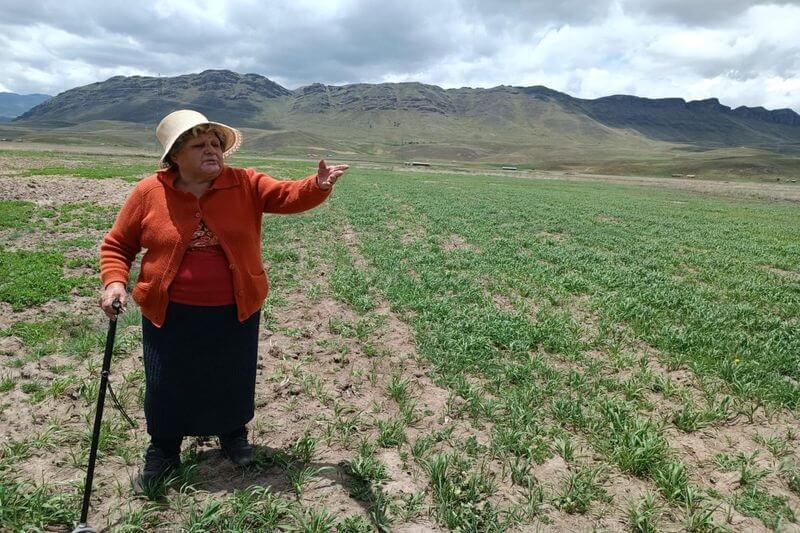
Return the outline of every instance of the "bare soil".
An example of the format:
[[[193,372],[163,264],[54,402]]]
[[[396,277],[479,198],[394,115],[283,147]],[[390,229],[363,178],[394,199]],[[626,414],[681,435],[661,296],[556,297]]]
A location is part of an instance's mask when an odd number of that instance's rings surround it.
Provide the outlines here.
[[[671,178],[644,176],[625,176],[553,171],[525,171],[501,172],[478,169],[456,169],[462,173],[485,176],[511,177],[525,179],[560,180],[578,182],[599,181],[609,183],[680,190],[729,198],[743,198],[773,201],[783,201],[800,202],[800,183],[769,181],[727,181],[699,179]],[[435,174],[455,174],[454,170],[440,169],[422,169],[399,166],[393,166],[390,170],[400,172],[421,172]]]
[[[56,206],[68,203],[90,202],[105,206],[117,206],[122,204],[134,185],[121,179],[89,179],[66,176],[33,176],[24,178],[12,177],[0,177],[0,198],[8,200],[16,200],[33,202],[40,206]]]
[[[573,181],[599,180],[604,182],[681,190],[723,197],[755,199],[777,201],[789,201],[796,202],[800,201],[800,186],[796,184],[776,182],[756,182],[724,181],[697,179],[649,177],[639,176],[615,176],[591,174],[582,174],[568,175],[558,178]]]

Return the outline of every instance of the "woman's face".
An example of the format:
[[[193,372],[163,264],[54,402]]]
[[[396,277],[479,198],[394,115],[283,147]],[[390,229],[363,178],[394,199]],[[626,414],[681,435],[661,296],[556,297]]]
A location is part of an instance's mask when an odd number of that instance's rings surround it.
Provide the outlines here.
[[[221,171],[223,167],[223,149],[219,139],[214,133],[209,132],[193,137],[186,141],[180,149],[171,156],[173,162],[177,165],[182,176],[186,178],[193,178],[206,179],[216,177]]]

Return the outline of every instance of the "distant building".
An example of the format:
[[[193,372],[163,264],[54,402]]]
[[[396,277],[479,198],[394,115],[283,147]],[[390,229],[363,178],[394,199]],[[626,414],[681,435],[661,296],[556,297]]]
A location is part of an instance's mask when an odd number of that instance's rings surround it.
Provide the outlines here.
[[[430,163],[414,161],[413,161],[409,164],[412,166],[417,166],[430,167],[431,165]]]
[[[514,166],[504,166],[503,165],[502,170],[507,170],[514,171],[518,170],[518,168]]]

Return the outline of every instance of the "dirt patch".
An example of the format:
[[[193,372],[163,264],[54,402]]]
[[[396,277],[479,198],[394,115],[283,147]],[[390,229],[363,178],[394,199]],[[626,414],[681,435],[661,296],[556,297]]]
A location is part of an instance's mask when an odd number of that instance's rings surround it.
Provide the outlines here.
[[[699,273],[698,269],[692,266],[691,266],[684,263],[679,266],[681,271],[686,272],[690,274],[695,275]]]
[[[800,203],[800,187],[770,183],[733,182],[702,180],[632,176],[616,176],[587,174],[587,175],[564,176],[562,179],[573,181],[595,180],[611,183],[636,185],[669,189],[676,189],[724,197],[757,199],[764,200],[786,200]]]
[[[72,316],[82,316],[95,317],[99,316],[99,309],[97,305],[99,298],[99,288],[97,297],[77,296],[71,296],[65,301],[51,300],[39,306],[34,306],[18,311],[14,311],[11,305],[5,302],[0,302],[0,329],[4,329],[17,322],[34,322],[41,321],[47,318],[64,314]]]
[[[470,244],[461,236],[453,233],[451,236],[447,238],[441,243],[441,247],[443,250],[448,252],[456,250],[462,250],[477,253],[481,252],[479,248]]]
[[[34,176],[23,178],[0,177],[0,199],[11,200],[31,201],[42,207],[62,205],[66,203],[91,202],[103,205],[112,205],[121,206],[134,184],[116,178],[99,180],[61,176]]]
[[[24,343],[18,336],[9,336],[7,337],[0,337],[0,355],[4,355],[10,357],[15,357],[24,354]]]
[[[20,156],[0,156],[0,176],[18,175],[19,171],[26,171],[43,166],[46,160]],[[80,161],[66,160],[61,159],[56,162],[61,167],[71,168],[80,166]]]
[[[794,281],[800,281],[800,272],[790,271],[785,270],[774,267],[768,266],[764,266],[763,268],[770,272],[778,275],[784,278]]]
[[[587,295],[579,295],[571,298],[564,304],[565,309],[569,312],[579,326],[581,333],[581,339],[585,344],[590,344],[596,340],[600,334],[599,329],[599,318],[595,312],[590,309],[590,297]]]
[[[495,293],[491,295],[492,302],[496,308],[504,312],[508,313],[512,313],[517,310],[507,296]]]
[[[543,231],[538,232],[534,235],[539,239],[546,240],[551,240],[556,242],[560,242],[567,236],[563,233]]]
[[[345,227],[341,237],[346,246],[350,249],[352,249],[357,246],[357,237],[355,232],[349,224],[345,226]],[[359,253],[353,257],[355,266],[360,270],[366,269],[367,264],[363,257]]]
[[[286,306],[279,313],[275,330],[263,330],[259,353],[256,404],[262,406],[252,424],[255,442],[277,449],[286,449],[304,435],[336,434],[336,427],[344,420],[354,421],[357,428],[351,436],[351,446],[362,439],[375,439],[379,433],[378,422],[396,419],[402,416],[400,408],[387,394],[391,381],[408,383],[409,400],[415,404],[415,418],[404,430],[409,443],[417,436],[443,429],[448,411],[447,400],[450,394],[432,381],[427,368],[417,359],[412,335],[405,324],[384,307],[377,309],[371,319],[382,325],[369,336],[369,345],[380,346],[379,354],[365,353],[366,345],[357,338],[350,338],[337,333],[336,323],[355,324],[364,319],[339,302],[325,298],[311,303],[302,292],[288,295]],[[392,497],[424,491],[427,485],[425,475],[412,463],[402,460],[396,448],[378,450],[377,457],[386,467],[390,479],[383,488]],[[329,509],[348,508],[347,514],[360,511],[361,504],[350,499],[346,482],[336,487],[311,487],[308,498],[322,503]],[[354,451],[345,447],[340,439],[334,438],[320,448],[319,460],[326,464],[341,464],[354,457]]]
[[[420,241],[424,240],[426,236],[426,232],[423,230],[411,230],[404,233],[401,238],[401,242],[405,245],[409,245],[416,241]]]
[[[376,309],[373,320],[383,325],[370,334],[370,346],[380,346],[378,355],[364,353],[364,344],[358,339],[331,332],[337,330],[339,324],[354,325],[361,319],[342,304],[331,299],[321,299],[310,306],[304,294],[293,294],[287,297],[288,304],[278,318],[276,331],[266,330],[262,332],[259,373],[274,379],[280,376],[280,381],[270,386],[265,401],[274,402],[281,398],[296,396],[301,390],[310,390],[322,407],[333,401],[346,401],[358,411],[368,412],[376,401],[385,400],[386,386],[394,374],[399,379],[408,379],[417,393],[426,391],[425,398],[420,398],[420,408],[441,417],[449,392],[436,386],[428,376],[428,369],[420,366],[415,353],[413,338],[405,325],[385,307]],[[298,374],[291,366],[292,362],[300,369],[317,376],[327,376],[320,388],[310,387],[303,379],[287,375],[288,370]],[[301,416],[307,406],[298,406],[293,412]],[[366,391],[376,392],[377,396],[366,393]],[[296,329],[302,323],[302,329]]]

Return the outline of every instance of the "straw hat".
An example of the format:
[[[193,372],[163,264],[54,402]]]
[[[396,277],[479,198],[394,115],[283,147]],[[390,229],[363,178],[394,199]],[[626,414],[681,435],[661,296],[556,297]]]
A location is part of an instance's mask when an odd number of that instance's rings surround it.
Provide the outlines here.
[[[180,135],[196,126],[208,124],[217,127],[224,133],[225,141],[223,148],[223,156],[226,157],[238,150],[242,142],[242,134],[236,129],[221,123],[209,121],[203,114],[192,110],[179,110],[171,113],[162,119],[156,130],[156,136],[164,148],[164,152],[160,160],[161,166],[165,168],[170,165],[164,160]]]

